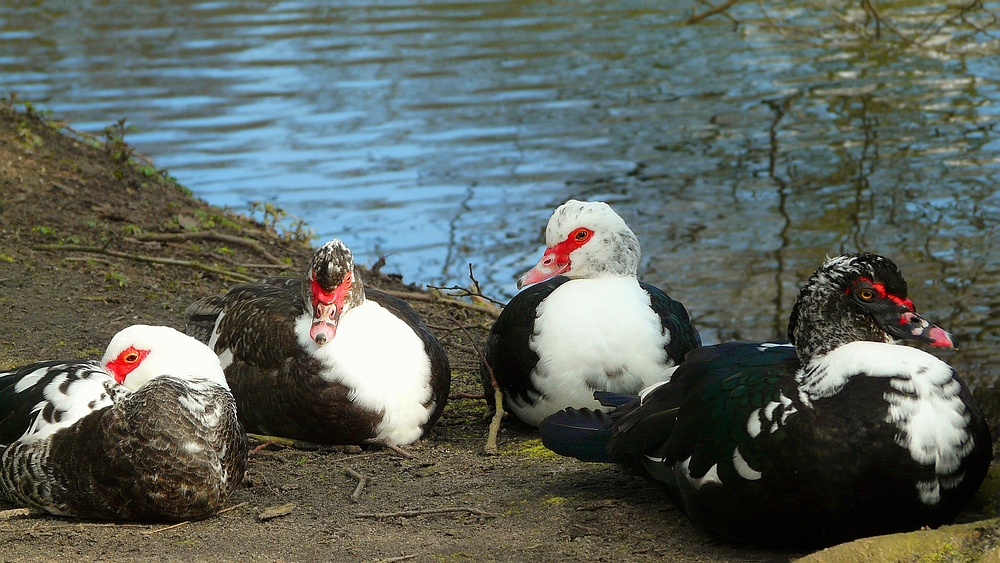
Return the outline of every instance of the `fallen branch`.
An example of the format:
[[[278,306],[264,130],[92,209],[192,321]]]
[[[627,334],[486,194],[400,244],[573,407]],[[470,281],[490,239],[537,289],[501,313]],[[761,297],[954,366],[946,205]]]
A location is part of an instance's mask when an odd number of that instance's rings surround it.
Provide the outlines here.
[[[189,261],[132,254],[100,247],[95,247],[71,244],[41,244],[32,246],[32,249],[42,251],[72,251],[113,256],[142,262],[182,266],[212,273],[238,281],[252,282],[257,281],[258,278],[224,270],[195,261]]]
[[[358,518],[364,518],[381,519],[397,517],[405,518],[429,515],[456,513],[464,512],[479,516],[491,518],[497,515],[475,508],[469,507],[450,507],[448,508],[429,509],[382,513],[360,513],[355,516]]]
[[[348,467],[344,469],[344,473],[348,476],[359,481],[351,496],[351,500],[356,503],[360,501],[361,493],[368,482],[368,478],[356,471]]]
[[[155,234],[138,234],[131,237],[139,241],[178,242],[193,240],[212,240],[245,246],[254,250],[274,265],[286,267],[291,267],[290,264],[276,257],[266,250],[262,244],[255,240],[243,237],[222,234],[212,231],[204,231],[200,232],[169,233]]]
[[[495,319],[499,317],[500,311],[497,307],[483,303],[471,303],[448,297],[444,297],[436,293],[405,292],[390,290],[379,290],[385,293],[405,300],[412,301],[438,303],[442,303],[477,311],[484,313]]]
[[[495,374],[484,353],[469,331],[454,317],[449,317],[453,322],[461,328],[463,332],[472,344],[489,374],[491,384],[494,391],[494,402],[495,410],[489,428],[487,440],[484,446],[484,453],[488,455],[494,455],[498,452],[497,443],[497,437],[504,413],[503,406],[503,394],[496,379]]]

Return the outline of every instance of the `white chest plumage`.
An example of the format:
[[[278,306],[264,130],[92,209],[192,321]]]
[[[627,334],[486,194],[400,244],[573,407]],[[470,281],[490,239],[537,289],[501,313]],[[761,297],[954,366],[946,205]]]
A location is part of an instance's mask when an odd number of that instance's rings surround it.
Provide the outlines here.
[[[430,360],[419,337],[406,323],[373,301],[368,301],[342,315],[334,339],[320,347],[308,336],[312,318],[308,313],[296,319],[296,331],[300,345],[323,363],[324,368],[318,375],[325,380],[342,384],[352,389],[348,398],[363,408],[383,414],[382,421],[376,429],[377,437],[397,443],[409,443],[419,438],[422,433],[422,426],[429,418],[434,409],[432,397]]]
[[[568,281],[559,287],[538,306],[534,334],[528,345],[540,358],[531,375],[533,384],[544,395],[532,406],[516,400],[510,407],[523,421],[536,425],[546,416],[569,406],[596,408],[601,407],[593,398],[594,390],[603,390],[624,393],[637,393],[645,387],[669,378],[673,368],[664,350],[671,336],[662,326],[659,316],[650,308],[650,298],[633,277],[603,277]]]

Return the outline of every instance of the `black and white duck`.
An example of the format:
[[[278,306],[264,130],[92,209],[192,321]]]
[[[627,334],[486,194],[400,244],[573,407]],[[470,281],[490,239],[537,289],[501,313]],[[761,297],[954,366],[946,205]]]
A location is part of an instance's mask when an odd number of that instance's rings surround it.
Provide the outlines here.
[[[547,416],[566,407],[601,407],[593,398],[594,390],[634,394],[646,386],[668,379],[675,365],[702,342],[684,306],[656,287],[637,280],[640,252],[639,240],[625,222],[607,203],[570,200],[556,209],[548,222],[545,237],[547,247],[539,263],[519,280],[518,288],[529,286],[511,299],[490,331],[484,350],[486,363],[480,368],[484,391],[492,406],[494,393],[490,376],[490,367],[504,395],[505,407],[522,421],[535,427]]]
[[[103,520],[146,521],[174,521],[206,518],[218,511],[241,481],[247,462],[247,439],[236,417],[236,406],[216,355],[202,343],[169,327],[134,325],[119,332],[112,340],[102,361],[45,361],[0,373],[0,494],[15,504],[41,508],[53,514]]]
[[[862,253],[831,258],[804,284],[791,313],[787,342],[729,343],[700,348],[687,356],[668,382],[644,391],[639,400],[610,415],[583,409],[561,411],[541,424],[542,440],[553,451],[591,461],[622,461],[664,485],[698,526],[721,539],[779,546],[824,546],[864,536],[912,530],[951,522],[982,483],[992,459],[992,442],[987,422],[966,384],[948,364],[920,349],[896,344],[899,338],[945,348],[954,347],[952,335],[918,315],[907,293],[907,284],[894,263],[881,255]],[[620,404],[621,397],[601,397]]]
[[[413,309],[400,299],[364,286],[360,272],[355,269],[352,253],[341,240],[333,240],[318,248],[303,278],[272,278],[236,286],[226,294],[202,299],[188,307],[186,331],[209,345],[218,354],[235,397],[240,418],[248,432],[287,437],[321,444],[361,444],[375,439],[397,445],[408,445],[425,435],[441,415],[450,389],[450,367],[443,347]]]

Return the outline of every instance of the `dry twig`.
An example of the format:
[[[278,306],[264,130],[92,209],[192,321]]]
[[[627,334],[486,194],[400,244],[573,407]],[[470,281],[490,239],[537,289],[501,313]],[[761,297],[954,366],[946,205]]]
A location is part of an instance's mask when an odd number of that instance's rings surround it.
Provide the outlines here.
[[[384,439],[379,439],[374,438],[365,440],[366,444],[382,446],[396,453],[406,459],[413,459],[415,456],[399,446]]]
[[[407,555],[395,557],[387,559],[379,560],[378,563],[395,563],[412,559],[416,558],[419,555],[413,554],[411,555]]]
[[[489,428],[487,440],[484,446],[484,452],[488,455],[494,455],[498,452],[497,445],[497,438],[501,422],[504,414],[503,405],[503,394],[498,384],[492,367],[487,360],[484,353],[470,333],[453,315],[450,319],[461,328],[463,332],[472,344],[489,374],[491,384],[494,391],[494,400],[495,410]]]
[[[138,234],[131,237],[139,241],[176,242],[182,242],[190,240],[212,240],[245,246],[257,252],[272,264],[288,268],[290,264],[276,257],[266,250],[262,244],[255,240],[243,237],[223,234],[211,231],[151,234]]]
[[[189,261],[132,254],[101,247],[95,247],[71,244],[41,244],[32,246],[33,250],[46,251],[69,251],[108,255],[138,261],[144,262],[188,267],[212,273],[238,281],[254,282],[257,278],[234,272],[224,270],[195,261]]]
[[[388,290],[383,289],[382,292],[405,300],[436,303],[442,303],[485,313],[495,319],[499,317],[500,311],[497,307],[481,303],[471,303],[448,297],[444,297],[437,293],[429,293],[407,292]]]
[[[357,485],[351,496],[351,500],[354,502],[360,502],[360,497],[364,488],[368,482],[368,478],[360,473],[349,467],[345,467],[344,472],[346,475],[358,481]]]
[[[150,535],[178,528],[191,523],[191,521],[185,521],[152,530],[143,531],[143,535]],[[247,501],[239,504],[217,511],[216,516],[235,510],[248,504]]]
[[[265,521],[284,516],[286,516],[292,513],[296,507],[296,504],[292,502],[266,508],[258,516],[259,521]]]
[[[446,507],[448,508],[427,509],[406,511],[383,513],[360,513],[355,516],[358,518],[363,518],[382,519],[396,517],[401,517],[405,518],[426,515],[457,513],[464,512],[479,516],[491,518],[497,515],[472,507]]]

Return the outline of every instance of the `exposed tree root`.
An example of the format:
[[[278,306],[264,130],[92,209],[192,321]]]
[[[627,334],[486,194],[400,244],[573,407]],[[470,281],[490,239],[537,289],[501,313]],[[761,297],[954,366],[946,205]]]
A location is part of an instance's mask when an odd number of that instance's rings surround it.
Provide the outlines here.
[[[257,252],[272,264],[285,267],[291,267],[291,264],[276,257],[266,250],[262,244],[255,240],[249,238],[223,234],[212,231],[202,231],[198,232],[170,233],[146,233],[134,235],[130,238],[140,241],[179,242],[191,240],[212,240],[245,246]]]
[[[182,266],[213,273],[223,277],[238,281],[252,282],[257,281],[258,277],[253,277],[235,272],[228,271],[198,262],[140,255],[117,251],[102,247],[95,247],[71,244],[43,244],[31,246],[34,250],[45,251],[68,251],[107,255],[143,262]]]

